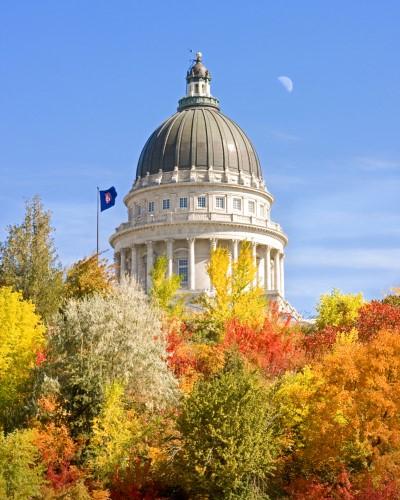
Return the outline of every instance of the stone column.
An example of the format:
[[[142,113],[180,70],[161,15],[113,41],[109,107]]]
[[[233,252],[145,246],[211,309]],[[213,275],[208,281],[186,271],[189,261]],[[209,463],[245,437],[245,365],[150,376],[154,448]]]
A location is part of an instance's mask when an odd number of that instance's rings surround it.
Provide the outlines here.
[[[267,291],[271,290],[272,286],[271,279],[271,250],[269,246],[266,246],[265,250],[264,263],[264,286],[266,291]]]
[[[188,241],[188,247],[189,263],[188,261],[189,267],[189,289],[191,290],[195,290],[195,238],[189,238]]]
[[[284,253],[281,253],[280,260],[280,292],[282,297],[284,297],[285,293],[284,276],[284,260],[285,256]]]
[[[146,280],[146,291],[149,292],[151,288],[151,270],[152,272],[154,262],[153,261],[153,243],[152,241],[148,241],[146,242],[147,248],[147,256],[146,269],[147,273]]]
[[[280,254],[279,250],[276,250],[275,255],[274,263],[275,283],[275,289],[279,294],[281,289],[280,272]]]
[[[137,280],[138,275],[137,268],[137,249],[136,245],[132,245],[131,250],[131,278]]]
[[[252,245],[252,252],[253,264],[256,270],[255,277],[254,276],[253,286],[257,286],[258,282],[258,277],[257,258],[257,245],[253,240]]]
[[[232,258],[233,262],[236,262],[238,260],[239,250],[239,240],[232,240]]]
[[[125,279],[126,269],[126,248],[121,248],[120,251],[120,281],[123,281],[124,277]]]
[[[167,277],[171,277],[173,273],[173,239],[169,239],[166,241],[167,253]]]

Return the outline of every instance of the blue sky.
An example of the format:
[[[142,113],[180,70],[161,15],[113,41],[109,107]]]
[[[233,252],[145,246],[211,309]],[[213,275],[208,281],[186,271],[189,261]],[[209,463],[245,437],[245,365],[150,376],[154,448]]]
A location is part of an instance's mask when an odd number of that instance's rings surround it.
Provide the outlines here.
[[[311,314],[320,294],[336,287],[346,292],[363,291],[368,298],[381,297],[392,287],[400,284],[400,64],[400,3],[394,0],[278,1],[161,2],[117,1],[3,1],[1,6],[0,121],[1,240],[6,225],[22,220],[24,200],[38,193],[53,214],[58,252],[64,266],[95,249],[96,185],[105,188],[115,185],[119,193],[117,206],[101,215],[101,248],[108,248],[108,236],[126,216],[122,200],[134,179],[137,159],[148,136],[160,122],[173,113],[185,89],[184,75],[189,63],[189,49],[200,50],[213,76],[212,93],[221,100],[222,110],[245,129],[258,150],[268,188],[276,198],[272,214],[289,236],[286,264],[287,297],[301,312]],[[276,77],[287,74],[294,82],[293,93],[286,92]]]

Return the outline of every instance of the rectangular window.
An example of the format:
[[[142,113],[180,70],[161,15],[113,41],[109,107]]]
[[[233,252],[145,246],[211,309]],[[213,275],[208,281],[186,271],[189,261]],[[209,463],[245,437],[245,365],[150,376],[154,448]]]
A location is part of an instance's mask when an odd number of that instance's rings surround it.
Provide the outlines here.
[[[148,212],[154,212],[155,206],[155,205],[154,201],[150,201],[148,204]]]
[[[188,283],[188,259],[178,259],[178,274],[181,278],[181,285],[187,285]]]
[[[236,210],[241,210],[241,199],[239,198],[234,198],[233,201],[233,209]]]
[[[216,208],[223,209],[225,208],[225,198],[223,197],[216,197]]]
[[[253,201],[248,201],[248,209],[249,213],[252,213],[252,215],[255,211],[255,202]]]
[[[163,199],[162,206],[164,210],[166,210],[170,209],[170,199]]]
[[[197,198],[197,207],[200,208],[206,208],[206,198],[205,196],[201,196]]]
[[[188,198],[186,197],[181,197],[179,200],[179,208],[183,209],[187,209],[188,207]]]
[[[137,207],[137,215],[140,216],[142,211],[142,208],[139,204]]]
[[[260,217],[264,217],[265,213],[265,206],[264,204],[260,204],[259,209],[259,215]]]

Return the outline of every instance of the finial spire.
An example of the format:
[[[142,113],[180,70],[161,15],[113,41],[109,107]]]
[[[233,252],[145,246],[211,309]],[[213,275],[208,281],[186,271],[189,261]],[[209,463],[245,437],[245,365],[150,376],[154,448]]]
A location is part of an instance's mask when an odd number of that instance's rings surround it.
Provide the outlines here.
[[[179,101],[179,111],[185,107],[196,106],[207,106],[218,107],[218,100],[213,97],[212,98],[210,85],[211,79],[211,75],[209,71],[202,62],[202,52],[198,51],[195,58],[186,75],[186,97]]]

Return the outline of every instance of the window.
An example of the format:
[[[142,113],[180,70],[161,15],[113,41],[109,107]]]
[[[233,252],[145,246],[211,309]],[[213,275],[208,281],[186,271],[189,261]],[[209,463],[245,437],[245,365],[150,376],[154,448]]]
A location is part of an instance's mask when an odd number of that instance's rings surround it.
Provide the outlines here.
[[[223,197],[216,197],[216,208],[223,209],[225,208],[225,198]]]
[[[241,199],[239,198],[234,198],[233,201],[233,209],[236,210],[241,210]]]
[[[183,209],[187,209],[188,207],[188,198],[186,197],[181,197],[179,200],[179,208]]]
[[[155,205],[154,201],[150,201],[148,204],[148,212],[154,212],[155,206]]]
[[[198,208],[206,208],[206,198],[205,196],[201,196],[197,198],[197,204]]]
[[[255,202],[253,201],[248,201],[248,209],[249,213],[252,213],[252,215],[255,211]]]
[[[260,204],[259,209],[259,215],[260,217],[264,217],[265,204],[264,206],[264,204]]]
[[[181,284],[183,285],[187,285],[188,283],[188,259],[178,259],[178,274],[181,278]]]
[[[140,216],[142,211],[142,208],[139,204],[137,207],[137,215]]]
[[[170,199],[164,199],[162,203],[163,209],[165,210],[170,209]]]

